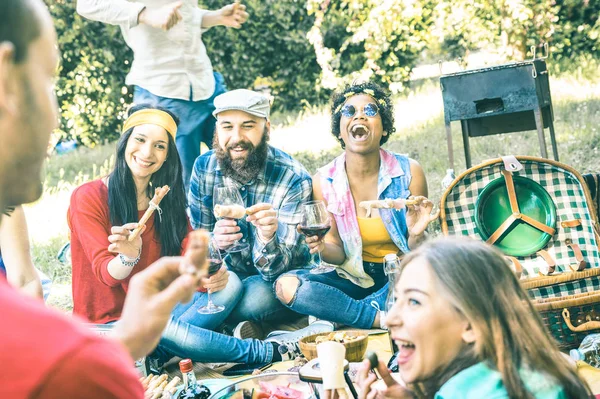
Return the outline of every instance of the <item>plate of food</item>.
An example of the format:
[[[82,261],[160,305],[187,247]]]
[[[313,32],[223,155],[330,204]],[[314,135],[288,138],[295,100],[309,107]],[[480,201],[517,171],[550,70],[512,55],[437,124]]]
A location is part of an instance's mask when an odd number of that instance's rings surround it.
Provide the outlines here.
[[[247,377],[232,384],[213,393],[210,399],[309,399],[312,395],[310,386],[307,383],[300,380],[298,373],[284,372],[276,372]]]

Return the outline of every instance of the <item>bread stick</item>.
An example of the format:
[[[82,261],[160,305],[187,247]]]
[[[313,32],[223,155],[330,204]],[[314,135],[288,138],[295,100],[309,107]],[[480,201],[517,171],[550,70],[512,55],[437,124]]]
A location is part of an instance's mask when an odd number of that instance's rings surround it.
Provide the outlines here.
[[[239,205],[220,205],[218,204],[214,206],[214,213],[216,217],[223,218],[230,218],[239,219],[243,218],[246,214],[246,210],[243,206]]]
[[[138,223],[138,227],[129,235],[128,240],[130,242],[136,239],[139,235],[142,229],[154,211],[155,209],[159,209],[159,215],[161,211],[162,212],[158,206],[163,198],[170,190],[169,186],[165,185],[166,186],[156,188],[154,196],[150,202],[150,207],[146,210],[144,214]]]
[[[366,209],[366,216],[370,217],[372,209],[396,209],[394,202],[399,201],[403,201],[405,205],[417,205],[417,200],[401,199],[394,200],[390,199],[383,199],[385,200],[362,201],[359,203],[359,207]]]
[[[169,393],[171,389],[176,387],[180,381],[180,378],[177,376],[175,376],[166,386],[164,389],[165,391],[169,391]]]

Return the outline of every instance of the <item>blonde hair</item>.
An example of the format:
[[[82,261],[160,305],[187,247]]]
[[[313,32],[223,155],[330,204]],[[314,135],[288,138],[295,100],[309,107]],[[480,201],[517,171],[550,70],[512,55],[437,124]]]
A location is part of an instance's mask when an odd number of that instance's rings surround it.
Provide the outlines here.
[[[477,336],[476,343],[466,347],[460,356],[433,377],[416,385],[415,390],[425,397],[431,397],[451,377],[466,367],[482,361],[500,372],[505,389],[511,398],[533,398],[522,381],[519,371],[525,369],[543,373],[561,385],[567,397],[580,398],[593,397],[590,388],[578,376],[575,370],[559,351],[543,325],[540,317],[501,253],[489,245],[466,238],[442,238],[423,245],[405,257],[401,264],[405,265],[417,258],[423,258],[428,262],[443,292],[452,304],[469,321]]]

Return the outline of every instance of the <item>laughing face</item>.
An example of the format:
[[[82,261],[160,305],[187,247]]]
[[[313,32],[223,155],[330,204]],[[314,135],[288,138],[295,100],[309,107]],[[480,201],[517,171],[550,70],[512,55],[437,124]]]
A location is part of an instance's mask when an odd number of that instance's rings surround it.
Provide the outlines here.
[[[382,120],[378,111],[374,116],[367,116],[372,114],[372,109],[377,109],[377,101],[372,97],[366,94],[360,94],[349,97],[344,106],[354,111],[351,116],[342,114],[340,121],[340,135],[345,144],[346,150],[359,153],[368,153],[379,149],[380,145],[381,137],[387,135],[383,130]]]
[[[132,133],[128,139],[125,154],[125,160],[134,178],[139,179],[148,179],[161,168],[167,158],[168,150],[168,132],[163,128],[153,124],[145,124],[134,127]]]
[[[426,259],[422,257],[417,257],[406,265],[395,288],[396,301],[386,320],[392,337],[399,349],[398,360],[399,371],[404,382],[411,384],[419,382],[431,377],[438,371],[451,363],[461,352],[467,344],[474,342],[474,335],[469,323],[465,318],[449,301],[446,296],[440,293],[443,289],[440,283]]]
[[[264,118],[258,117],[239,110],[228,110],[217,114],[216,132],[213,143],[216,155],[224,174],[242,183],[250,182],[264,166],[267,157],[270,122]]]

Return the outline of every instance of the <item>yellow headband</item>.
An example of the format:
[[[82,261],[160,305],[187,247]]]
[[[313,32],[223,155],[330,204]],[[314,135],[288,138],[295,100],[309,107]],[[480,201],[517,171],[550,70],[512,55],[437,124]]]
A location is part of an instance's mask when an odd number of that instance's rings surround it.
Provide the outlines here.
[[[143,109],[132,113],[124,123],[122,131],[123,133],[134,127],[145,124],[153,124],[163,128],[172,135],[173,139],[175,139],[177,131],[177,126],[173,118],[166,112],[156,109]]]

